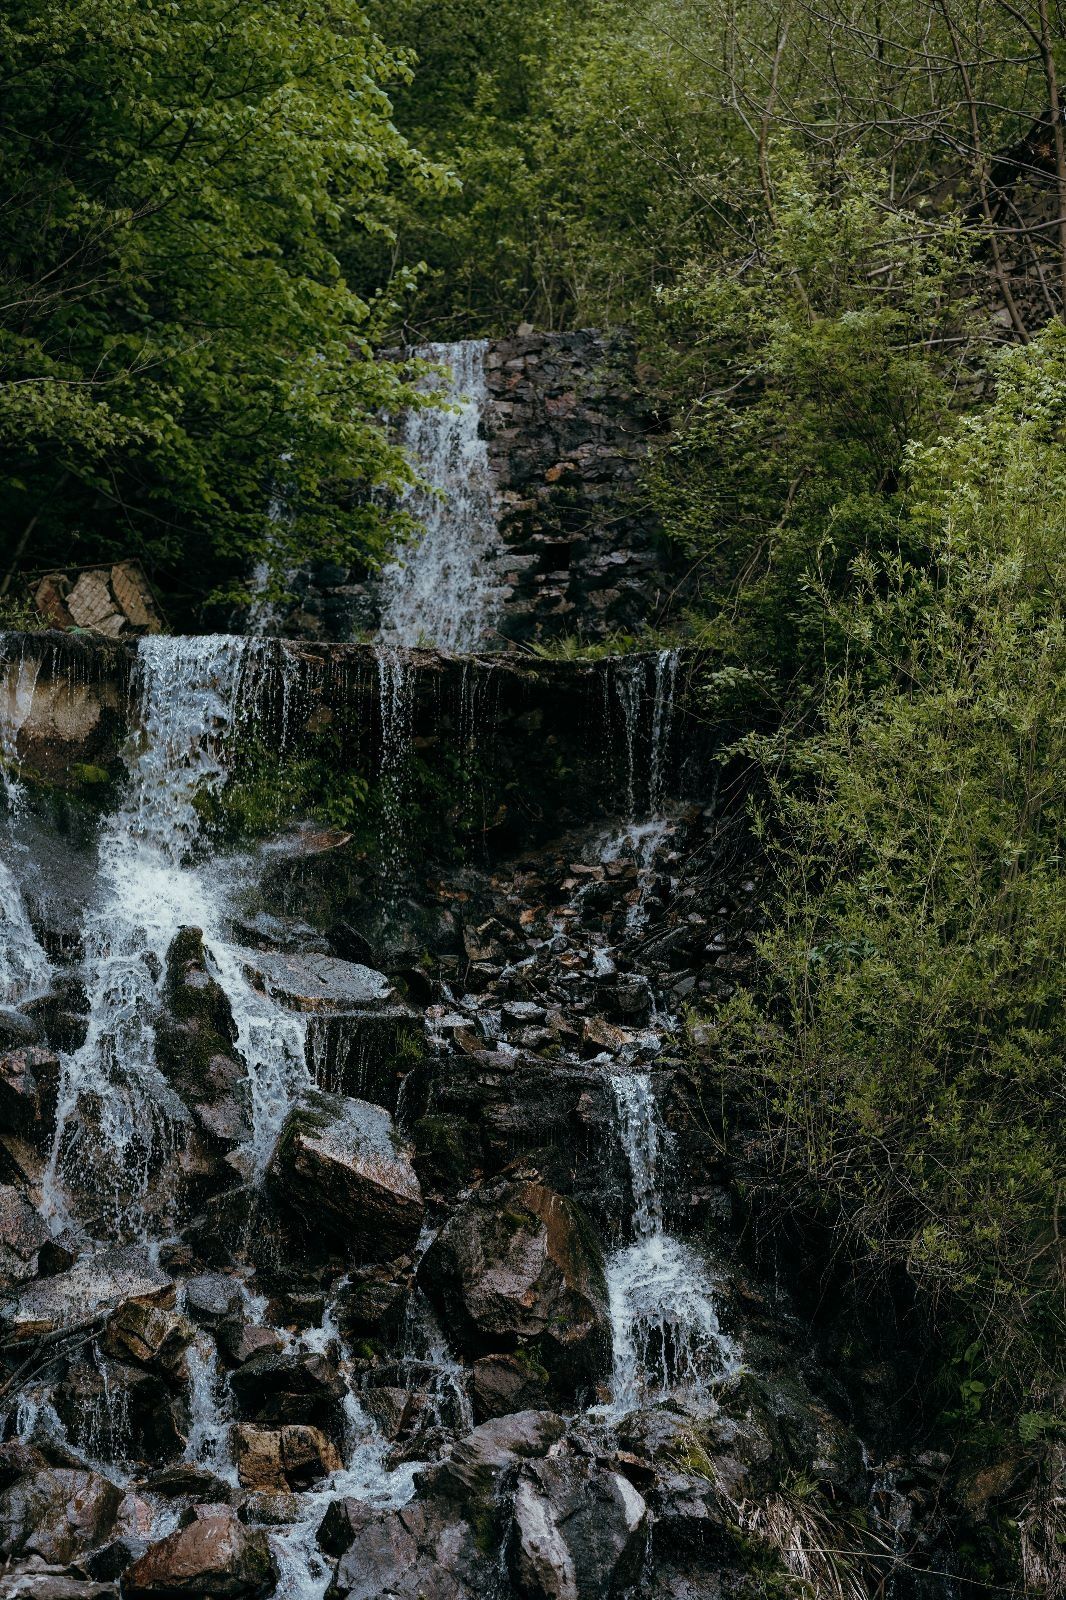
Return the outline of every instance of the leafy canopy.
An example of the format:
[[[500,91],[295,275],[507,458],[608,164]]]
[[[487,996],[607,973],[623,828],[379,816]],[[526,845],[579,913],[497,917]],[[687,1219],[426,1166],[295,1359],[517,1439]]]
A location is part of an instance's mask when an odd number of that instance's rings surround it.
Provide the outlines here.
[[[401,273],[386,294],[353,291],[338,262],[339,239],[382,229],[382,189],[398,173],[412,189],[440,188],[446,180],[394,129],[386,86],[408,75],[405,59],[383,47],[354,0],[192,0],[147,6],[136,0],[58,0],[46,7],[16,0],[0,16],[0,177],[5,225],[0,264],[0,520],[35,565],[135,552],[193,597],[237,574],[269,546],[280,564],[289,549],[352,556],[381,548],[385,515],[367,491],[400,483],[408,470],[384,433],[378,414],[410,399],[394,366],[371,359],[372,340],[408,279]]]

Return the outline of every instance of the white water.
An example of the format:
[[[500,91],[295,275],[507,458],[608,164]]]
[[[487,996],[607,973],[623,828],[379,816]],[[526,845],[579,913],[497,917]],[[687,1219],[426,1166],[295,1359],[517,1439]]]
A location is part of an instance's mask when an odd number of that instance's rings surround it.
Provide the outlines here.
[[[64,1058],[56,1130],[44,1185],[45,1215],[70,1222],[66,1186],[84,1186],[97,1194],[104,1233],[145,1237],[151,1223],[143,1207],[152,1180],[180,1135],[181,1108],[155,1063],[155,1025],[170,945],[181,927],[200,927],[210,962],[230,1001],[238,1032],[237,1047],[249,1071],[254,1125],[253,1163],[261,1168],[296,1087],[306,1082],[303,1022],[251,988],[239,953],[227,940],[227,876],[217,861],[197,864],[201,825],[198,804],[225,782],[228,738],[252,699],[263,656],[256,641],[225,636],[170,638],[155,636],[140,640],[137,676],[139,739],[127,756],[126,798],[100,831],[97,889],[83,926],[84,978],[90,1005],[90,1026],[82,1048]]]
[[[648,1073],[612,1076],[619,1134],[630,1169],[633,1206],[633,1242],[613,1253],[606,1268],[613,1343],[613,1366],[609,1415],[617,1420],[639,1406],[672,1396],[698,1406],[706,1401],[711,1385],[735,1370],[738,1358],[730,1341],[720,1332],[710,1274],[697,1252],[664,1230],[661,1192],[662,1130]]]
[[[17,737],[31,710],[40,664],[22,657],[7,663],[0,685],[0,776],[6,804],[6,819],[0,823],[0,1005],[15,1005],[46,993],[53,975],[49,958],[35,937],[15,869],[22,851],[15,834],[15,824],[24,801],[24,791],[19,774]],[[0,638],[0,665],[5,664],[5,642]]]
[[[473,651],[492,639],[505,595],[496,569],[497,537],[495,493],[485,440],[480,433],[481,417],[488,398],[485,370],[486,340],[420,346],[415,355],[451,369],[451,379],[445,391],[452,410],[430,408],[409,412],[404,421],[401,440],[428,487],[410,489],[402,505],[426,529],[414,544],[399,551],[381,574],[381,638],[387,643],[410,648],[425,643],[451,653]],[[426,388],[437,388],[440,379],[427,379]]]

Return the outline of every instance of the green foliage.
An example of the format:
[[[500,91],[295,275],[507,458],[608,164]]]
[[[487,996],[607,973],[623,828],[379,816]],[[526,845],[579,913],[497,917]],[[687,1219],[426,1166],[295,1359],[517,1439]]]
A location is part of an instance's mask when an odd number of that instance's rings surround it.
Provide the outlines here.
[[[851,170],[823,189],[802,162],[781,153],[776,210],[743,260],[691,267],[665,301],[686,354],[678,376],[693,392],[686,415],[654,468],[653,491],[668,533],[690,555],[699,599],[689,624],[714,656],[706,686],[708,703],[720,714],[727,706],[736,720],[777,720],[790,696],[819,693],[825,668],[840,660],[847,645],[836,613],[824,598],[848,590],[858,556],[878,559],[908,550],[908,534],[897,513],[900,478],[909,442],[929,436],[949,416],[950,370],[941,358],[944,340],[967,344],[966,248],[957,228],[931,250],[906,220],[879,205],[877,176]]]
[[[409,309],[406,326],[423,336],[446,337],[509,330],[524,318],[547,329],[650,319],[655,284],[670,281],[686,259],[718,239],[719,174],[732,163],[741,129],[706,88],[706,74],[698,58],[661,31],[656,11],[615,0],[375,0],[370,13],[383,38],[418,58],[414,81],[396,95],[397,122],[418,145],[453,169],[460,186],[448,196],[423,200],[404,185],[395,189],[392,215],[405,259],[426,261],[429,268]],[[380,271],[381,257],[363,247],[357,257],[370,278]]]
[[[903,1263],[932,1296],[982,1329],[982,1360],[1019,1395],[1037,1391],[1054,1367],[1064,1331],[1060,1215],[1064,1167],[1060,1091],[1066,1059],[1062,973],[1066,955],[1066,906],[1060,885],[1066,836],[1066,632],[1061,599],[1066,579],[1066,327],[1054,323],[1038,341],[1000,360],[995,401],[933,444],[910,452],[899,547],[917,554],[855,558],[845,591],[819,590],[827,627],[842,640],[839,666],[825,679],[819,729],[803,739],[787,731],[743,741],[765,780],[770,812],[761,829],[776,884],[772,924],[761,943],[761,992],[735,998],[720,1020],[715,1048],[763,1107],[783,1168],[815,1185],[840,1227],[876,1261]],[[972,1416],[984,1404],[986,1377],[968,1364],[959,1403]]]
[[[395,131],[385,87],[409,69],[375,37],[355,0],[202,0],[151,8],[126,0],[61,0],[45,8],[17,0],[0,19],[0,169],[6,234],[0,253],[0,517],[32,565],[137,554],[178,591],[178,606],[245,572],[250,558],[270,556],[280,568],[297,552],[361,556],[380,550],[387,518],[369,492],[401,483],[409,469],[384,432],[379,413],[412,399],[395,366],[372,359],[372,341],[407,281],[402,274],[385,293],[353,291],[338,263],[339,240],[384,229],[381,192],[397,172],[412,189],[440,188],[445,179]]]

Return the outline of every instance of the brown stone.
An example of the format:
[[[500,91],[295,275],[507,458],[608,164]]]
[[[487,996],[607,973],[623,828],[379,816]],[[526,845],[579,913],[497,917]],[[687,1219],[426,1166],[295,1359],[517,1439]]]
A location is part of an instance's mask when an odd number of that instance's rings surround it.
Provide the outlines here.
[[[149,1597],[162,1600],[258,1600],[274,1592],[278,1576],[265,1534],[247,1530],[232,1511],[219,1507],[199,1507],[200,1514],[191,1523],[151,1546],[142,1558],[131,1567],[123,1579],[123,1593],[127,1600]]]

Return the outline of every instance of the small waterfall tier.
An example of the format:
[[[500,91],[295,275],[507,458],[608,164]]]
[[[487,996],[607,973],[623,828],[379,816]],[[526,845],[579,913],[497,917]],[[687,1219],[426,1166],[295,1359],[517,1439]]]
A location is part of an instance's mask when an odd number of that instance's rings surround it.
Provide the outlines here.
[[[412,354],[443,369],[446,409],[434,407],[409,412],[402,425],[402,440],[423,482],[408,493],[403,506],[425,529],[411,544],[396,552],[382,573],[380,591],[382,642],[407,648],[426,644],[448,652],[468,652],[492,646],[505,591],[500,576],[495,490],[481,419],[488,398],[485,377],[486,340],[419,346]]]
[[[451,599],[433,651],[390,641],[342,646],[223,635],[111,642],[48,634],[0,638],[0,1553],[5,1595],[95,1600],[211,1595],[237,1600],[479,1600],[709,1600],[765,1592],[949,1600],[952,1552],[930,1457],[900,1454],[886,1380],[875,1438],[857,1432],[884,1353],[860,1349],[861,1386],[824,1357],[802,1304],[804,1261],[766,1273],[729,1223],[731,1171],[707,1125],[694,1024],[752,971],[756,884],[745,855],[722,866],[717,806],[687,776],[710,765],[701,724],[686,711],[686,661],[671,650],[583,661],[453,653],[491,628],[490,571],[449,566],[450,532],[432,558]],[[456,409],[445,472],[469,478],[468,518],[482,517],[473,417]],[[436,615],[397,589],[397,636]],[[476,371],[464,346],[455,393],[477,400]],[[918,1570],[921,1589],[881,1583]]]

